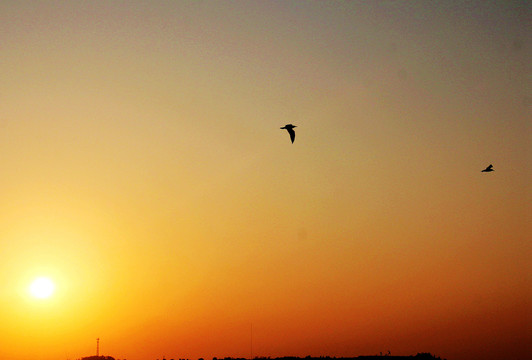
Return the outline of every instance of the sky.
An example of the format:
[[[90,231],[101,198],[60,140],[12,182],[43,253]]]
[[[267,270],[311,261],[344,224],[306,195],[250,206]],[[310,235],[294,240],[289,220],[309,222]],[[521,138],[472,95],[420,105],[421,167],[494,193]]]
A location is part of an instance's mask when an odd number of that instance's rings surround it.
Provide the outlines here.
[[[96,354],[96,338],[100,338],[100,353],[127,360],[268,356],[354,356],[390,352],[398,356],[429,352],[450,360],[520,358],[531,355],[531,148],[531,3],[523,1],[28,1],[0,1],[0,358],[6,360],[73,359]],[[48,298],[34,298],[28,290],[32,280],[43,275],[55,283],[55,292]],[[282,125],[297,125],[294,144]],[[495,172],[480,172],[491,163]]]

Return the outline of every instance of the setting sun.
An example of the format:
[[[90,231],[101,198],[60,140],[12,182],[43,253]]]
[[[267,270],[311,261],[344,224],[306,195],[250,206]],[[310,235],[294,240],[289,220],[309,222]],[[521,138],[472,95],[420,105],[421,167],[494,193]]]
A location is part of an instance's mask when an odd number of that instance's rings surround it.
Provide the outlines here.
[[[55,290],[55,286],[52,280],[48,278],[44,277],[39,277],[34,280],[31,284],[29,288],[30,293],[35,297],[41,299],[47,298],[51,296]]]

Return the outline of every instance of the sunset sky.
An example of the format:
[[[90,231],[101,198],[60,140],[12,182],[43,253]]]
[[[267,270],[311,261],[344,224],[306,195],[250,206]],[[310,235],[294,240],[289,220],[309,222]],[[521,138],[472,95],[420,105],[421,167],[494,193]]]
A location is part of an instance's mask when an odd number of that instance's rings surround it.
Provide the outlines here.
[[[521,358],[532,355],[531,268],[532,208],[531,91],[531,4],[526,1],[0,1],[0,360],[67,360],[95,354],[98,336],[102,354],[130,360],[266,356],[353,356],[391,351],[395,356],[429,352],[451,360]],[[52,280],[55,289],[50,297],[33,296],[29,284],[41,276]],[[297,125],[294,145],[281,127],[290,123]],[[496,171],[480,173],[490,163]]]

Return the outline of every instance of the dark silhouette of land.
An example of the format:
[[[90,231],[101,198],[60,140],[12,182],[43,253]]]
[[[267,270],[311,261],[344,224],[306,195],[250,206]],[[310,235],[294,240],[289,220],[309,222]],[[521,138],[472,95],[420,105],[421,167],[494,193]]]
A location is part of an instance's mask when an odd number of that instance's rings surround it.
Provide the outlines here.
[[[314,357],[309,356],[305,357],[289,357],[291,356],[274,358],[268,357],[254,357],[252,360],[446,360],[431,354],[432,353],[419,353],[415,355],[403,356],[392,355],[388,350],[387,354],[380,353],[379,355],[366,355],[354,357],[332,357],[328,356]],[[108,356],[90,356],[81,358],[80,360],[115,360],[115,358]],[[235,358],[229,357],[221,358],[213,357],[212,360],[250,360],[245,358]],[[175,360],[173,359],[168,359],[164,358],[160,360]],[[197,360],[204,360],[203,357]],[[178,359],[181,360],[191,360],[189,359]]]
[[[111,356],[96,356],[96,355],[94,356],[84,357],[79,360],[115,360],[115,358]]]
[[[291,124],[288,124],[283,127],[279,128],[282,129],[286,129],[290,135],[291,142],[293,143],[295,139],[295,131],[292,129],[298,126],[296,126]]]
[[[415,355],[404,356],[400,356],[392,355],[388,350],[387,354],[380,353],[379,355],[365,355],[354,357],[333,357],[327,356],[313,357],[309,356],[305,357],[289,357],[291,356],[274,358],[268,357],[254,357],[252,360],[446,360],[431,354],[432,353],[419,353]],[[245,358],[232,358],[230,357],[220,358],[215,357],[211,360],[251,360]],[[189,359],[178,359],[181,360],[191,360]],[[205,360],[201,358],[197,360]],[[168,360],[163,358],[162,360]],[[168,359],[173,360],[175,359]]]
[[[432,353],[419,353],[415,355],[403,356],[392,355],[389,351],[386,355],[382,353],[378,355],[365,355],[354,357],[331,357],[327,356],[323,357],[312,357],[308,356],[304,358],[296,357],[282,357],[273,359],[267,358],[256,357],[255,360],[408,360],[446,360],[431,354]],[[227,358],[222,360],[228,360]]]

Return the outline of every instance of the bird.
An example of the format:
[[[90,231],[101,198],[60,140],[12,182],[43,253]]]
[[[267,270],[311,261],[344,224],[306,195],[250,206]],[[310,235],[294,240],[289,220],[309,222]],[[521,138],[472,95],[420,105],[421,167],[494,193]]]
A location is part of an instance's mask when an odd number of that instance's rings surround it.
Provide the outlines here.
[[[490,165],[480,172],[490,172],[494,171],[493,166],[491,163]]]
[[[279,128],[282,129],[286,129],[290,135],[291,142],[293,143],[295,139],[295,131],[293,129],[297,126],[290,124],[288,124],[283,127]]]

